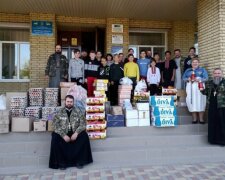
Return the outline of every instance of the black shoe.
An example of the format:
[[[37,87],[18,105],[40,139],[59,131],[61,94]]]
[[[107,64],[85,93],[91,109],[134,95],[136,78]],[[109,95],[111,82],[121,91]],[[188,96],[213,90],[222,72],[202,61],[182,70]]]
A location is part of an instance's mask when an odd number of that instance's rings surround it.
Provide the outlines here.
[[[83,165],[79,164],[77,164],[76,167],[78,169],[83,169]]]
[[[197,124],[198,123],[197,119],[196,121],[192,121],[192,124]]]
[[[207,122],[203,121],[199,121],[200,124],[205,124]]]

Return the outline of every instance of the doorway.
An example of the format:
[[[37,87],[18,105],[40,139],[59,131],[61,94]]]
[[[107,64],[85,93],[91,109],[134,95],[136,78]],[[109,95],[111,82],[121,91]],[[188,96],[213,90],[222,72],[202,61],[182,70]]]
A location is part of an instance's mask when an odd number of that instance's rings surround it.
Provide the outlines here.
[[[89,53],[92,50],[96,51],[99,50],[104,54],[105,46],[105,28],[94,27],[82,27],[70,27],[70,28],[61,26],[57,33],[59,35],[58,36],[57,40],[58,44],[62,45],[62,53],[69,59],[73,58],[73,50],[76,48],[80,50],[85,50]]]

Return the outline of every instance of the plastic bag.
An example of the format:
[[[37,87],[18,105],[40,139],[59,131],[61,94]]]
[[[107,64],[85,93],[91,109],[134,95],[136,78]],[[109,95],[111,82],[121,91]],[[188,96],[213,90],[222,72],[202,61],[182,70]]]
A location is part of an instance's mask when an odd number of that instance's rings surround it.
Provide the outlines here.
[[[83,87],[76,85],[73,86],[68,90],[67,95],[72,95],[74,98],[74,106],[78,108],[83,114],[85,114],[86,102],[87,96],[87,92]]]
[[[135,91],[140,92],[146,92],[147,90],[147,86],[145,80],[142,80],[138,82],[135,88]]]
[[[0,95],[0,110],[5,110],[6,108],[6,96],[4,95]]]
[[[121,78],[119,82],[121,85],[132,85],[133,84],[132,80],[127,77],[123,77],[125,78]]]

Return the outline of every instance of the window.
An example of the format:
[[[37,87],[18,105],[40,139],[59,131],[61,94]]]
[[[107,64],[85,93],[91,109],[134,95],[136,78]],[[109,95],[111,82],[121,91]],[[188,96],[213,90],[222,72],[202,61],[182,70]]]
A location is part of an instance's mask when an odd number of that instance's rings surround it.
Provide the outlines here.
[[[23,29],[7,28],[4,28],[0,29],[0,80],[3,81],[28,81],[29,77],[29,72],[30,54],[29,33],[29,29]]]
[[[147,31],[135,30],[131,30],[129,34],[129,40],[130,44],[129,48],[133,48],[134,50],[134,56],[137,58],[139,58],[140,51],[144,50],[151,49],[152,53],[152,57],[155,52],[159,53],[162,60],[163,58],[164,60],[164,52],[166,51],[167,47],[167,32],[155,31]]]

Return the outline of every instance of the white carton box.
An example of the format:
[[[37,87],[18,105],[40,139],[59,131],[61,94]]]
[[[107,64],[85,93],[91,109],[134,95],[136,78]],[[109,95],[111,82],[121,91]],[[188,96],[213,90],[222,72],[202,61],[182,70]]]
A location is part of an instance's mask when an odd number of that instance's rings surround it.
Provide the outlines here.
[[[139,119],[139,126],[150,126],[150,118],[141,119],[143,118]]]
[[[13,117],[12,120],[12,126],[11,128],[12,132],[30,132],[32,130],[33,120],[32,118],[22,117]]]
[[[41,132],[46,131],[47,127],[47,121],[41,120],[39,121],[34,121],[33,124],[35,133],[36,132]]]
[[[134,127],[139,125],[139,119],[126,119],[126,126],[129,127]]]
[[[0,124],[0,134],[3,133],[9,133],[9,124]]]
[[[135,109],[126,109],[125,114],[126,119],[138,119],[138,111]]]
[[[147,119],[148,118],[149,120],[150,116],[150,111],[138,111],[138,118],[141,119]]]
[[[136,103],[136,106],[138,110],[147,111],[149,111],[149,103]]]

